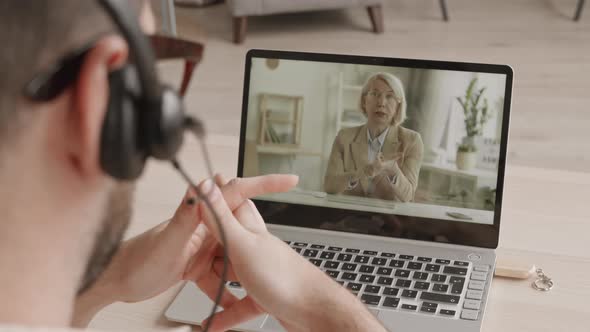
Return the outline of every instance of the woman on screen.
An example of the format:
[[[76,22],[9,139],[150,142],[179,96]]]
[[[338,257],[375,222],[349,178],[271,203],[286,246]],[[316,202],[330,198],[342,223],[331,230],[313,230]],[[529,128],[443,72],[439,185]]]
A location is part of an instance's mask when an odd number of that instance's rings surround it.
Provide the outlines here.
[[[363,87],[359,104],[360,110],[367,118],[366,124],[355,127],[341,129],[334,140],[324,181],[324,189],[327,193],[352,195],[407,202],[413,200],[418,183],[418,179],[423,153],[423,144],[420,134],[401,126],[405,119],[407,105],[403,86],[400,80],[392,74],[380,72],[370,76]]]

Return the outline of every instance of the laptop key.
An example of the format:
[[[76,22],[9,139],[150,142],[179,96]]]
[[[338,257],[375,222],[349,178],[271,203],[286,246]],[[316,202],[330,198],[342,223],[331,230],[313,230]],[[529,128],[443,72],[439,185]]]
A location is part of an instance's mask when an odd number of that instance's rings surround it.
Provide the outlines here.
[[[324,265],[324,268],[329,269],[337,269],[340,265],[340,263],[339,262],[331,261],[326,261]]]
[[[453,265],[466,267],[467,266],[470,264],[468,262],[460,261],[455,261],[453,264]]]
[[[435,313],[437,309],[433,308],[422,306],[420,310],[421,312],[430,313]]]
[[[376,274],[380,275],[389,276],[390,276],[393,271],[393,269],[392,268],[380,267],[377,270]]]
[[[335,257],[335,253],[333,252],[332,252],[325,251],[320,254],[320,258],[325,259],[333,259]]]
[[[471,289],[475,290],[479,290],[483,291],[485,287],[485,282],[481,281],[479,281],[471,280],[470,282],[469,280],[468,288]]]
[[[343,263],[342,270],[347,271],[355,271],[358,265],[357,264],[349,263]]]
[[[441,292],[446,293],[447,291],[449,286],[445,284],[435,284],[432,290],[436,292]]]
[[[405,261],[392,259],[390,262],[389,266],[399,268],[403,268]]]
[[[331,278],[335,279],[339,277],[337,276],[341,273],[339,271],[331,270],[327,270],[325,271]]]
[[[374,257],[371,263],[372,265],[383,266],[386,264],[387,260],[386,258],[380,258]]]
[[[414,283],[414,288],[420,290],[428,290],[430,286],[430,283],[426,282],[422,282],[418,281]]]
[[[409,288],[411,286],[411,282],[410,280],[402,279],[397,279],[396,283],[394,284],[398,287],[405,288]]]
[[[487,265],[478,265],[474,266],[474,271],[488,272],[490,267]]]
[[[355,281],[357,277],[357,274],[348,272],[343,272],[341,278],[341,279],[351,281]]]
[[[318,267],[320,267],[323,261],[318,259],[309,259],[309,261],[313,264]]]
[[[420,280],[427,280],[428,276],[428,273],[422,272],[414,272],[413,277],[413,279]]]
[[[392,285],[394,279],[390,277],[379,277],[377,281],[377,284],[388,286]]]
[[[445,266],[443,270],[443,273],[447,274],[458,275],[466,275],[467,273],[467,268],[458,267],[450,266]]]
[[[460,277],[452,276],[449,281],[451,285],[451,294],[461,294],[463,290],[465,283],[465,278]]]
[[[360,282],[371,283],[375,280],[375,276],[373,275],[369,275],[363,274],[359,279]]]
[[[318,254],[319,253],[318,250],[312,249],[307,249],[303,252],[303,256],[306,257],[315,258]]]
[[[408,260],[413,260],[414,256],[410,255],[399,255],[400,260],[401,259]]]
[[[417,291],[405,289],[405,290],[402,291],[401,295],[402,297],[411,298],[416,298],[418,292]]]
[[[329,245],[328,250],[334,251],[338,251],[338,252],[342,251],[342,248],[340,247],[330,246]]]
[[[340,261],[348,262],[352,260],[352,254],[339,254],[336,259]]]
[[[399,292],[399,289],[397,288],[385,287],[383,293],[383,295],[397,296]]]
[[[427,307],[436,309],[437,307],[438,309],[438,305],[437,303],[424,301],[422,304],[423,307]]]
[[[404,309],[409,310],[416,311],[417,307],[416,305],[404,304],[402,304],[401,308]]]
[[[357,263],[365,264],[369,262],[370,257],[368,256],[362,256],[360,255],[355,257],[354,261]]]
[[[395,253],[382,252],[380,256],[384,257],[391,258],[395,257]]]
[[[349,248],[345,249],[345,252],[348,253],[356,253],[354,254],[361,252],[359,251],[361,250],[352,248]]]
[[[468,291],[467,289],[466,297],[467,299],[482,300],[483,296],[483,291],[477,290],[473,290],[469,289]]]
[[[381,296],[369,294],[363,294],[360,299],[362,303],[369,305],[379,305],[379,304],[381,300]]]
[[[428,301],[432,301],[445,303],[456,304],[459,302],[460,298],[459,296],[442,294],[436,293],[426,292],[422,292],[420,298],[420,299]]]
[[[408,269],[417,270],[421,270],[423,265],[424,264],[417,262],[408,262],[408,266],[407,267]]]
[[[447,277],[447,276],[439,274],[434,274],[432,277],[431,281],[433,282],[437,282],[444,283],[446,281]]]
[[[427,264],[425,268],[426,271],[430,272],[434,272],[436,273],[440,271],[440,265],[432,264]]]
[[[399,304],[400,300],[399,298],[391,297],[385,297],[385,299],[383,303],[383,306],[386,307],[397,308],[397,307]]]
[[[313,244],[310,247],[310,248],[315,249],[324,249],[325,247],[325,245]]]
[[[368,250],[364,250],[363,253],[365,255],[369,255],[373,256],[377,255],[377,252],[375,251]]]
[[[376,267],[367,265],[362,265],[359,270],[359,272],[366,273],[374,273],[372,272],[376,269],[374,268]]]
[[[477,310],[463,309],[463,310],[460,317],[462,318],[460,319],[471,320],[477,320],[478,318],[479,311]]]
[[[443,264],[447,265],[450,264],[450,260],[442,259],[437,259],[434,261],[438,264]]]
[[[366,285],[364,290],[366,293],[370,293],[377,294],[380,292],[381,288],[380,286],[368,285]]]
[[[398,277],[407,278],[409,277],[410,271],[408,270],[398,270],[395,272],[395,276]]]
[[[456,311],[452,310],[444,309],[440,309],[439,314],[447,316],[454,316],[456,313]]]
[[[293,246],[302,247],[307,247],[308,244],[303,242],[295,242],[294,244],[293,242]]]
[[[417,260],[421,262],[431,262],[432,260],[432,258],[428,257],[418,257]]]
[[[361,290],[362,286],[362,284],[358,283],[353,283],[351,282],[347,284],[347,287],[349,290],[357,292]]]
[[[481,306],[481,301],[476,300],[466,299],[463,304],[463,307],[466,309],[479,310]]]

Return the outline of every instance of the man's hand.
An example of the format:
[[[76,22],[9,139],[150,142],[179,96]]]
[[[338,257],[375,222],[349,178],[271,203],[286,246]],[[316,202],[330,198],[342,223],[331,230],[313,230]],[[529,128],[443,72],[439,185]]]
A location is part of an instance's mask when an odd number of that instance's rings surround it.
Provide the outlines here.
[[[164,222],[140,235],[124,242],[108,267],[94,285],[77,299],[76,308],[73,321],[75,326],[86,326],[94,314],[107,305],[115,301],[136,302],[148,299],[161,293],[180,281],[196,253],[205,248],[208,236],[207,228],[198,215],[199,206],[194,201],[195,194],[190,189],[171,220]],[[243,179],[232,182],[224,188],[225,200],[235,209],[248,198],[267,193],[287,191],[297,183],[297,177],[286,175],[270,175]],[[204,262],[195,261],[194,267]]]
[[[225,331],[266,311],[275,317],[290,331],[308,330],[333,331],[386,331],[383,327],[351,293],[329,278],[320,270],[300,256],[285,243],[268,232],[262,218],[251,200],[246,200],[236,208],[232,208],[232,202],[225,202],[225,186],[220,189],[211,182],[205,182],[200,185],[201,191],[210,193],[209,200],[218,217],[226,236],[229,259],[231,263],[228,274],[230,280],[239,281],[249,294],[240,301],[227,290],[221,304],[225,310],[215,315],[210,331]],[[223,266],[223,259],[219,244],[220,235],[217,224],[205,204],[201,203],[202,217],[217,243],[208,250],[199,251],[194,262],[205,261],[209,263],[194,265],[184,277],[189,280],[193,280],[212,300],[216,297]]]

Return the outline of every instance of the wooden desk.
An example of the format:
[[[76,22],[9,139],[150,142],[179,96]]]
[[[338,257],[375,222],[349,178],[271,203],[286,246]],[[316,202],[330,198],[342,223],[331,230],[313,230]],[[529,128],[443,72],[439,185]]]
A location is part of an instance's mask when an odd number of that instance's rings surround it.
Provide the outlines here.
[[[544,293],[533,290],[530,286],[530,281],[516,281],[501,279],[494,279],[482,331],[554,332],[564,329],[568,331],[588,331],[590,320],[590,210],[590,173],[580,173],[519,167],[513,166],[507,170],[499,253],[499,257],[520,260],[542,267],[548,275],[554,279],[556,284],[552,291]],[[179,177],[165,164],[151,163],[138,186],[135,215],[128,236],[133,236],[171,216],[180,200],[186,187]],[[146,328],[162,328],[179,326],[165,320],[163,313],[181,287],[176,286],[157,297],[145,302],[133,304],[115,304],[102,311],[91,323],[91,327],[110,330],[140,330]],[[236,174],[238,140],[234,137],[214,136],[209,138],[212,157],[216,171],[229,176]],[[190,141],[181,158],[190,168],[196,179],[205,176],[204,167],[199,161],[200,150],[194,141]]]

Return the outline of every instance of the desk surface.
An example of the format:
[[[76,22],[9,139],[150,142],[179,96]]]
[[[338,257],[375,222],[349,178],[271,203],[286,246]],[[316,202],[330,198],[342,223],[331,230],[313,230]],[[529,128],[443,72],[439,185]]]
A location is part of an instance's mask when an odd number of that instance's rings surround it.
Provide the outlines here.
[[[590,173],[580,173],[519,167],[507,168],[504,202],[498,258],[526,262],[542,267],[548,275],[555,280],[555,288],[547,293],[537,292],[530,287],[530,281],[518,281],[494,278],[482,331],[529,331],[534,332],[559,330],[565,328],[569,331],[588,331],[590,311],[590,245],[588,239],[590,235],[590,209],[587,201],[590,196]],[[146,173],[139,184],[135,204],[135,214],[127,236],[131,237],[155,225],[171,216],[185,191],[186,186],[167,164],[151,162],[146,169]],[[180,289],[178,285],[151,300],[134,304],[114,304],[104,309],[91,323],[91,327],[110,330],[138,330],[146,328],[165,328],[179,326],[166,321],[162,314]],[[236,174],[238,138],[223,136],[209,138],[212,158],[216,172],[229,176]],[[180,156],[195,178],[203,178],[206,170],[199,159],[200,151],[197,143],[191,140]]]

